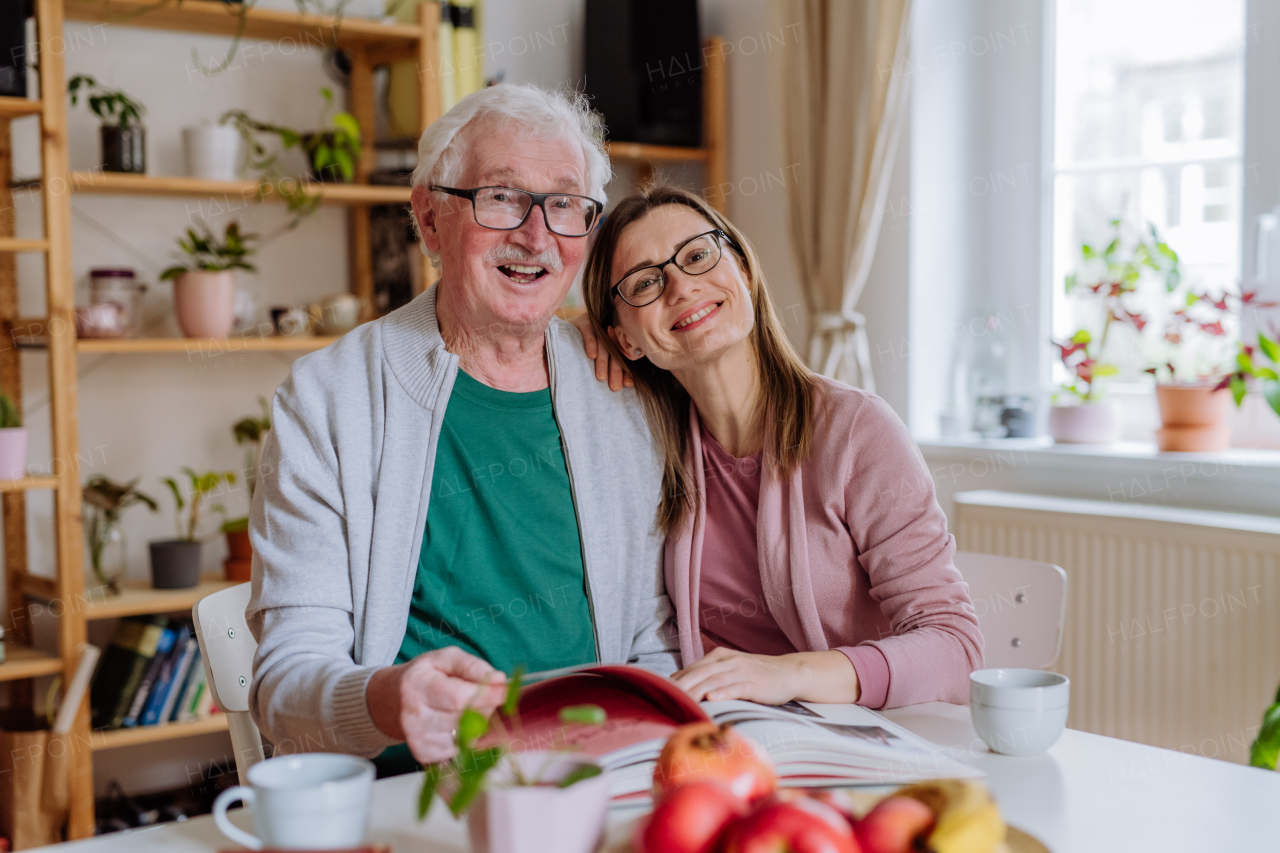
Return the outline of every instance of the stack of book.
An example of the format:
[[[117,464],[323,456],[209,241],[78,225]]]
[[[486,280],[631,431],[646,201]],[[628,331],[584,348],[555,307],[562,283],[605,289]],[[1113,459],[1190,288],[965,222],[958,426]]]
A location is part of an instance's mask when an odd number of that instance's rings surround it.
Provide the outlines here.
[[[90,692],[93,729],[104,730],[202,720],[219,711],[213,704],[192,621],[188,619],[173,619],[162,616],[123,617],[96,670]]]

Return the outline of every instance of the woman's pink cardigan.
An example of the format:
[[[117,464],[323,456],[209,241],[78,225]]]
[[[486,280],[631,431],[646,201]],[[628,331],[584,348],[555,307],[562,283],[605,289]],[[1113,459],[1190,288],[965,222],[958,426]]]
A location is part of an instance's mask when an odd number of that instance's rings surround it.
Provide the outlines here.
[[[813,651],[844,647],[860,677],[863,705],[889,708],[937,700],[960,704],[969,702],[968,673],[983,666],[983,641],[968,590],[952,560],[955,547],[925,462],[903,423],[881,398],[820,376],[810,456],[788,476],[772,465],[763,465],[756,535],[763,592],[772,616],[798,651]],[[691,405],[691,462],[695,471],[698,501],[679,533],[667,539],[665,554],[666,587],[675,607],[682,656],[686,666],[703,656],[699,622],[699,582],[705,512],[705,485],[698,415]]]

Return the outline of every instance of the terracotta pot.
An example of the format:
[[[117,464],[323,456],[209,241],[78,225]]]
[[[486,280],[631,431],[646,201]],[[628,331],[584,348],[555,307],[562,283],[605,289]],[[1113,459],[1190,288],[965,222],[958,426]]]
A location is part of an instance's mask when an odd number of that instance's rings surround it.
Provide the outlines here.
[[[235,319],[236,292],[234,275],[231,270],[217,272],[201,271],[188,271],[179,276],[174,283],[174,297],[175,311],[179,325],[184,335],[188,337],[226,337],[231,330]]]
[[[0,480],[20,479],[26,476],[27,427],[14,427],[0,429]]]
[[[251,541],[247,529],[225,533],[229,555],[224,561],[224,576],[226,580],[234,582],[247,582],[251,580],[252,560],[253,551]]]
[[[1119,415],[1113,404],[1108,402],[1095,402],[1069,406],[1054,406],[1050,411],[1048,427],[1049,434],[1057,443],[1103,444],[1115,442],[1119,438],[1121,425]]]
[[[1158,385],[1156,391],[1163,425],[1156,433],[1159,450],[1170,452],[1212,452],[1226,449],[1230,442],[1230,430],[1225,421],[1231,400],[1228,389],[1215,390],[1215,384],[1195,385]]]
[[[540,752],[529,752],[512,758],[519,761],[523,773],[544,783],[536,786],[514,786],[509,783],[510,774],[505,766],[496,767],[488,781],[489,787],[480,793],[468,814],[468,829],[474,853],[541,853],[550,849],[563,853],[590,853],[597,849],[602,834],[609,801],[609,783],[603,774],[560,789],[554,784],[585,762],[581,757]]]

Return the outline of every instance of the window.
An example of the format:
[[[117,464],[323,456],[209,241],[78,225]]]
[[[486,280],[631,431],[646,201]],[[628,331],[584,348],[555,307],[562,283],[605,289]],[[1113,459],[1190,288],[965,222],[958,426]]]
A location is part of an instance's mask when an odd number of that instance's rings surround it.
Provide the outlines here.
[[[1101,249],[1113,239],[1112,219],[1124,222],[1123,239],[1130,242],[1152,226],[1180,258],[1181,279],[1177,295],[1192,291],[1220,294],[1239,290],[1241,245],[1245,14],[1244,0],[1057,0],[1054,33],[1052,212],[1053,333],[1059,341],[1080,328],[1099,327],[1103,310],[1098,301],[1067,296],[1066,276],[1089,266],[1082,261],[1081,243]],[[1109,334],[1107,360],[1118,364],[1123,378],[1137,379],[1151,358],[1153,328],[1144,335],[1131,325],[1117,322]],[[1129,299],[1138,312],[1160,317],[1169,297],[1160,276],[1147,274]],[[1217,359],[1231,347],[1234,329],[1218,343]]]

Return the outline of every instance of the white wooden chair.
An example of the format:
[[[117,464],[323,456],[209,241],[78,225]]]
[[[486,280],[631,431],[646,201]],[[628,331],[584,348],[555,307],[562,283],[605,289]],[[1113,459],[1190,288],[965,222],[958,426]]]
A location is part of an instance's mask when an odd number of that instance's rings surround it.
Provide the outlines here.
[[[215,704],[227,717],[240,784],[247,784],[247,769],[265,758],[261,736],[249,712],[249,693],[256,642],[246,624],[245,613],[250,597],[251,583],[243,583],[204,597],[192,608],[193,619],[208,683]]]
[[[1066,573],[1059,567],[1048,563],[1004,556],[957,551],[953,560],[969,587],[985,643],[985,668],[1046,668],[1056,660],[1060,651],[1066,604]]]

